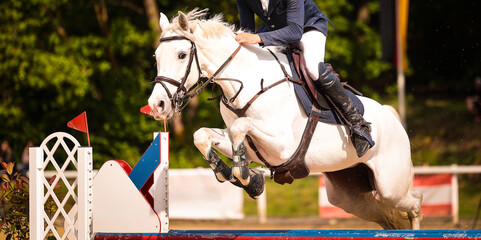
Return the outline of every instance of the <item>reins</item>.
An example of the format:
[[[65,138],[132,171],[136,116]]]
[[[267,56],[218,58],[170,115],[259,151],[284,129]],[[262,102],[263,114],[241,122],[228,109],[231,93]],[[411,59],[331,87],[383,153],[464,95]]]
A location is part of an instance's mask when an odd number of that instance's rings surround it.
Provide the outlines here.
[[[188,105],[183,103],[187,99],[187,103],[194,97],[204,90],[204,89],[209,83],[214,82],[215,78],[232,60],[235,56],[240,51],[241,45],[239,45],[235,51],[229,56],[219,68],[211,77],[207,78],[201,76],[202,71],[199,63],[196,45],[192,40],[184,36],[173,36],[169,37],[164,37],[159,40],[160,43],[168,41],[179,40],[188,40],[191,44],[191,50],[189,56],[188,64],[183,77],[180,82],[168,77],[164,76],[157,76],[152,83],[159,83],[165,90],[170,100],[171,100],[172,106],[176,113],[179,113]],[[185,84],[190,73],[192,64],[195,58],[196,63],[198,71],[199,76],[197,82],[193,86],[186,90]],[[168,83],[177,87],[177,91],[173,94],[169,91],[165,83]],[[208,79],[204,82],[202,81]]]

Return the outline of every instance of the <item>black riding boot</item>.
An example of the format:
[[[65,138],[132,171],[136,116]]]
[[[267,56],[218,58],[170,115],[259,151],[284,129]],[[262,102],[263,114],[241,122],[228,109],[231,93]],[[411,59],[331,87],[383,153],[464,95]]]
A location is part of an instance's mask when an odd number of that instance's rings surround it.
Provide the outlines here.
[[[328,96],[340,111],[349,123],[351,140],[357,153],[358,157],[362,156],[375,144],[371,137],[369,123],[365,121],[363,117],[359,113],[347,94],[344,88],[337,77],[327,68],[325,64],[321,62],[319,65],[319,79],[315,80],[314,82],[318,91]]]

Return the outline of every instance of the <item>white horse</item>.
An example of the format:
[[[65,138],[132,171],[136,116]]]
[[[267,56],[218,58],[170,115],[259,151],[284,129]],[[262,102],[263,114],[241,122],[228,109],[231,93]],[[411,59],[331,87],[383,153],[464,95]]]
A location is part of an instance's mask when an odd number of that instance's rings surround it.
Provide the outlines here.
[[[263,163],[258,156],[262,155],[269,166],[279,166],[288,160],[299,145],[308,117],[297,99],[292,82],[286,81],[272,87],[252,100],[262,88],[286,78],[279,64],[290,70],[286,54],[275,52],[280,64],[267,49],[252,45],[239,45],[235,40],[234,27],[222,21],[221,16],[205,19],[206,11],[195,10],[185,14],[181,12],[171,22],[161,13],[160,25],[162,32],[160,43],[155,52],[158,72],[153,92],[148,101],[156,120],[169,119],[182,109],[183,100],[196,95],[195,87],[206,83],[197,81],[207,78],[220,86],[226,99],[219,108],[227,129],[201,128],[194,133],[194,143],[215,172],[219,181],[228,181],[245,189],[253,197],[263,192],[264,178],[261,173],[247,167],[251,161]],[[413,175],[409,139],[402,125],[391,107],[383,105],[369,98],[359,97],[365,108],[364,118],[371,123],[373,139],[377,144],[359,159],[350,140],[347,127],[343,125],[318,123],[305,157],[305,164],[310,172],[323,172],[326,176],[326,189],[330,203],[365,220],[376,222],[386,229],[420,228],[422,194],[411,190]],[[217,151],[232,159],[234,163],[232,169],[217,156]],[[251,105],[240,117],[230,109],[240,109],[247,105]],[[250,138],[258,153],[249,146],[246,136]]]

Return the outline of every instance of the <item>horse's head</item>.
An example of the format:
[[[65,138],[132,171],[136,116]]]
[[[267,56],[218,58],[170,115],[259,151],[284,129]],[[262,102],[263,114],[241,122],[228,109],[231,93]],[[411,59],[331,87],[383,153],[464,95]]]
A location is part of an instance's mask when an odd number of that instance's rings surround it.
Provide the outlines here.
[[[222,39],[222,43],[226,36],[235,45],[237,44],[234,39],[233,27],[234,26],[222,21],[222,15],[217,15],[210,19],[204,19],[207,13],[207,9],[201,11],[195,9],[186,14],[179,12],[178,16],[170,22],[162,12],[159,23],[162,30],[162,34],[159,45],[155,52],[157,64],[157,76],[154,81],[155,84],[154,89],[148,101],[152,111],[153,115],[156,120],[167,119],[180,112],[189,98],[195,96],[192,90],[197,86],[200,79],[214,72],[213,68],[218,68],[217,64],[211,64],[203,51],[208,48],[210,49],[208,54],[212,54],[214,48],[218,51],[219,47],[214,40]]]
[[[155,56],[157,63],[157,76],[154,81],[155,85],[154,89],[148,101],[152,111],[153,115],[156,120],[171,118],[175,112],[180,112],[184,101],[190,88],[195,85],[198,80],[201,76],[201,71],[197,53],[196,45],[189,37],[192,33],[187,16],[179,11],[179,16],[170,23],[165,15],[161,13],[159,24],[162,30],[162,36],[158,47],[155,52]]]

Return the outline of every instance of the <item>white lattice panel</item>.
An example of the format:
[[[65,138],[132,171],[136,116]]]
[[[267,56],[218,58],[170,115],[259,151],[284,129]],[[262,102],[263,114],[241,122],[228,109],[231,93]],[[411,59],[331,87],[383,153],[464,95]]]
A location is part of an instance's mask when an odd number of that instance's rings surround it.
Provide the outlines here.
[[[30,227],[30,239],[45,239],[48,235],[53,236],[57,239],[90,239],[91,232],[92,172],[92,148],[80,147],[79,143],[74,137],[67,133],[59,132],[50,135],[45,139],[39,147],[30,148]],[[77,176],[73,181],[69,181],[65,174],[66,170],[78,172]],[[46,169],[56,172],[52,178],[46,178],[44,172]],[[69,216],[70,209],[76,204],[78,205],[78,213]],[[57,227],[63,221],[62,228]]]

